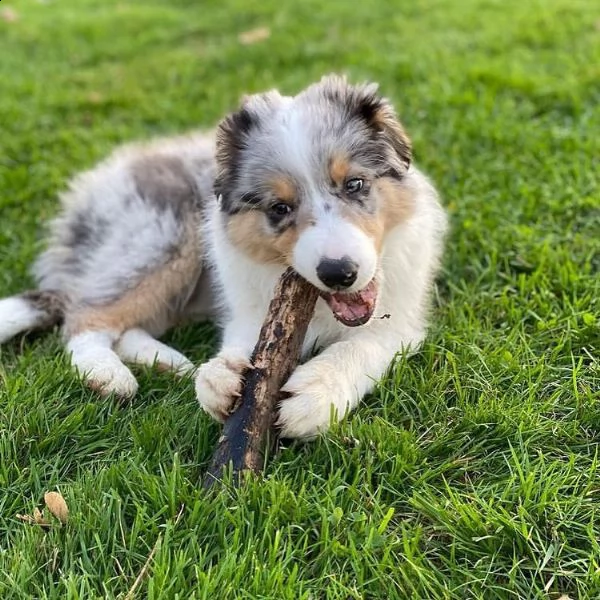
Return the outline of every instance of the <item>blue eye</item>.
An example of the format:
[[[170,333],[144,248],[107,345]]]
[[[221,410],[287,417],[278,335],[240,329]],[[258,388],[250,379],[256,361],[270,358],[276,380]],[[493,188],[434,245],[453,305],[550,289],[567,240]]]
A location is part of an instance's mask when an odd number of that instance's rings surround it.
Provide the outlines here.
[[[355,194],[362,190],[364,186],[364,180],[360,178],[353,178],[345,181],[345,190],[347,194]]]
[[[275,204],[270,207],[270,211],[274,214],[281,217],[285,216],[291,213],[293,209],[290,205],[280,202]]]

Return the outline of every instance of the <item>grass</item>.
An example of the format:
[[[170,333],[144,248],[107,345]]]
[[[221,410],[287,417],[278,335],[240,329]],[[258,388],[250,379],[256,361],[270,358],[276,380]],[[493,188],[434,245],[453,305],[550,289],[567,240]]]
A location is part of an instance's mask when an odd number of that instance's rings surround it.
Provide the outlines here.
[[[0,296],[32,286],[27,267],[41,246],[41,224],[56,211],[55,197],[69,176],[104,156],[117,142],[211,125],[245,93],[275,86],[291,94],[329,70],[344,70],[356,80],[375,79],[394,101],[414,141],[416,160],[440,185],[453,226],[430,334],[422,352],[398,365],[353,417],[313,444],[288,446],[269,466],[266,479],[210,497],[197,486],[219,434],[217,426],[198,410],[191,386],[148,371],[140,372],[141,392],[132,406],[98,400],[72,377],[57,334],[8,344],[0,353],[0,598],[73,599],[124,598],[142,574],[130,597],[154,599],[527,599],[600,597],[600,332],[600,10],[594,0],[425,0],[421,2],[263,1],[3,0],[0,5]],[[31,513],[50,489],[60,489],[71,509],[70,523],[47,532],[16,520],[16,513]],[[199,362],[214,351],[215,331],[204,325],[174,332],[170,340]],[[257,27],[270,27],[270,39],[242,46],[237,35]]]

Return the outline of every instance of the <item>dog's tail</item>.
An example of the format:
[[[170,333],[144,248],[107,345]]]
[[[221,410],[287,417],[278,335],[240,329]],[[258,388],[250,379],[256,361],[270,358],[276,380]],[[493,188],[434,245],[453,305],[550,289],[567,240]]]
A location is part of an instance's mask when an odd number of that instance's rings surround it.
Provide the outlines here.
[[[62,322],[64,317],[65,304],[63,295],[59,292],[50,290],[30,291],[0,300],[0,345],[19,334],[37,330],[48,329]]]

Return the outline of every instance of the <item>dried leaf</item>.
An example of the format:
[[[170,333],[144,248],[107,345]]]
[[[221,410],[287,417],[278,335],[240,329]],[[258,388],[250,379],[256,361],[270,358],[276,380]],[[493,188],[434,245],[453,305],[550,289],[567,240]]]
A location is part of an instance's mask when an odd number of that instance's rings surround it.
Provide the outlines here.
[[[42,512],[36,507],[33,512],[33,516],[35,523],[40,524],[45,522]]]
[[[15,22],[19,20],[19,15],[13,8],[7,7],[0,11],[0,19],[6,22],[10,23]]]
[[[239,34],[238,39],[240,43],[244,45],[248,45],[263,41],[269,38],[271,34],[271,30],[267,27],[262,27],[253,29]]]
[[[69,513],[67,505],[63,497],[57,492],[47,492],[44,496],[44,500],[46,505],[50,511],[61,523],[66,524]]]
[[[35,524],[35,520],[33,516],[29,515],[26,515],[17,513],[16,516],[17,519],[32,525]]]
[[[44,529],[48,529],[51,525],[44,517],[40,510],[36,508],[34,510],[33,516],[31,515],[16,514],[16,518],[30,525],[38,525]]]
[[[51,526],[50,525],[49,521],[45,519],[43,513],[36,507],[33,512],[33,517],[34,519],[36,524],[43,528],[47,528]]]

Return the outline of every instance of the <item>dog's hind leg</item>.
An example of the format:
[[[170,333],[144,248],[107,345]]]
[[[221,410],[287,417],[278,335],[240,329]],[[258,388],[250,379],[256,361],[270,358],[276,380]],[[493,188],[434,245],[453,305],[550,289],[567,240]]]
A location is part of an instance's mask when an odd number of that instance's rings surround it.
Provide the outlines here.
[[[114,393],[119,396],[130,397],[136,394],[137,384],[133,375],[122,361],[152,364],[156,361],[159,365],[177,371],[191,367],[191,363],[180,354],[155,340],[148,332],[159,335],[171,327],[178,319],[177,298],[185,298],[189,295],[190,281],[195,284],[200,268],[200,262],[195,250],[196,246],[195,239],[190,236],[180,247],[177,254],[161,266],[145,274],[139,280],[136,285],[111,302],[100,304],[81,304],[66,314],[64,333],[67,340],[67,350],[71,352],[72,365],[80,372],[88,386],[104,394]]]
[[[63,210],[52,223],[49,246],[36,263],[34,271],[40,289],[60,289],[68,296],[63,333],[72,362],[89,386],[105,394],[112,393],[128,397],[135,394],[138,384],[119,356],[151,362],[157,354],[156,347],[135,347],[141,336],[125,333],[133,330],[147,332],[157,337],[184,318],[187,304],[191,302],[202,274],[203,256],[202,230],[204,203],[210,196],[212,165],[212,146],[195,141],[187,143],[160,143],[123,149],[93,169],[75,178],[62,198]],[[170,354],[161,346],[158,353],[159,362],[177,369],[186,364],[179,355]]]
[[[120,398],[132,398],[137,391],[138,385],[133,373],[121,362],[119,357],[112,348],[118,336],[118,332],[108,330],[84,330],[69,338],[67,345],[67,350],[71,356],[71,363],[90,388],[105,396],[113,393]]]
[[[67,350],[71,355],[71,364],[81,375],[88,387],[105,395],[113,393],[118,396],[128,398],[134,396],[138,387],[135,377],[122,361],[117,349],[123,350],[123,345],[117,344],[122,336],[126,336],[125,349],[131,351],[131,343],[127,343],[130,337],[126,332],[146,326],[154,332],[162,333],[170,325],[165,307],[166,301],[155,278],[160,279],[160,273],[156,272],[141,281],[137,287],[108,304],[97,306],[81,306],[72,313],[67,312],[64,328],[64,335],[67,341]]]
[[[157,366],[159,370],[171,371],[178,375],[183,376],[193,371],[193,365],[185,356],[176,350],[157,340],[143,329],[135,328],[125,332],[116,343],[115,350],[121,359],[125,362],[150,366]]]
[[[72,314],[67,314],[64,331],[67,342],[67,351],[71,353],[71,365],[79,372],[88,386],[104,395],[112,393],[121,397],[131,397],[135,395],[138,385],[133,375],[123,362],[155,364],[166,369],[183,372],[193,366],[184,356],[153,338],[146,330],[159,334],[171,326],[170,311],[166,309],[168,297],[163,296],[165,289],[160,287],[154,279],[161,279],[158,271],[143,280],[138,286],[112,303],[104,306],[87,306]]]

